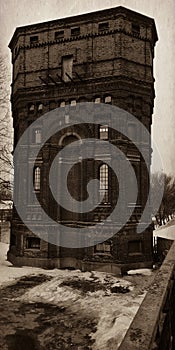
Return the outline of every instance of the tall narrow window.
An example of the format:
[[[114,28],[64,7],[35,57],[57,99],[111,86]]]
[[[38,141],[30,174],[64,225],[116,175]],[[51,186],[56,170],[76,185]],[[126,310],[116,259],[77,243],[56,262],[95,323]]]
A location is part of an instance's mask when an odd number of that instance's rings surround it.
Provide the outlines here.
[[[73,56],[65,56],[63,57],[62,58],[62,79],[66,82],[67,82],[71,81],[72,77],[73,61]]]
[[[128,135],[131,140],[132,141],[136,141],[137,137],[137,132],[136,125],[133,123],[128,123]]]
[[[35,167],[34,170],[34,188],[36,191],[40,191],[40,177],[41,179],[40,172],[40,167]]]
[[[38,144],[41,143],[41,129],[35,129],[34,132],[34,143]]]
[[[107,204],[109,199],[108,196],[108,166],[105,164],[104,164],[100,166],[100,199],[102,194],[103,194],[103,198],[102,200],[103,204]]]
[[[101,126],[100,127],[100,139],[105,140],[109,139],[108,138],[108,125],[103,125]]]

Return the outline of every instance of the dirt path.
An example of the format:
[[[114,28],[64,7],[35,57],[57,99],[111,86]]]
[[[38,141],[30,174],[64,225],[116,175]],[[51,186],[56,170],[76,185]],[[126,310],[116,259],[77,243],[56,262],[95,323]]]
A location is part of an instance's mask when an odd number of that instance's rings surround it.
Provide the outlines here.
[[[76,313],[71,309],[70,305],[55,305],[39,303],[25,303],[16,299],[23,295],[26,291],[35,286],[51,279],[51,277],[43,275],[22,277],[16,284],[0,289],[0,350],[63,350],[67,349],[76,350],[88,350],[92,349],[92,341],[89,335],[91,332],[95,332],[97,323],[93,317],[83,315],[82,311]]]

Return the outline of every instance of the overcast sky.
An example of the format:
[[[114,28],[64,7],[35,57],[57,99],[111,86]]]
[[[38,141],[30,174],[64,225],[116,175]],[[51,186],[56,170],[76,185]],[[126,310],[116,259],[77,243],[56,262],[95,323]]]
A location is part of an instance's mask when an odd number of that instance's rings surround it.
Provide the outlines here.
[[[146,15],[155,19],[159,40],[157,43],[155,51],[154,70],[156,95],[153,119],[153,133],[154,139],[159,149],[163,162],[163,167],[165,172],[175,174],[175,112],[174,108],[175,94],[175,6],[175,0],[105,0],[79,0],[75,1],[71,0],[50,0],[46,1],[42,0],[0,0],[0,11],[1,31],[0,44],[3,49],[8,52],[7,46],[11,38],[16,27],[20,26],[59,18],[77,14],[90,12],[97,10],[121,5]]]

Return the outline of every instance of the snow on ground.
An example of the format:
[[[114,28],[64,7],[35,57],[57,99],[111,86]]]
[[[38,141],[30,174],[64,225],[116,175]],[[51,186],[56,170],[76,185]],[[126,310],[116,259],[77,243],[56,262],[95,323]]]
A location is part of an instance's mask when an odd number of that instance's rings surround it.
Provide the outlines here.
[[[57,271],[57,270],[51,270],[46,271],[40,268],[32,267],[21,267],[23,268],[18,267],[14,267],[11,263],[7,261],[7,252],[9,248],[8,244],[7,244],[0,242],[0,287],[13,283],[17,279],[18,279],[23,276],[37,274],[47,274],[52,276],[56,275]]]
[[[111,274],[100,272],[86,272],[54,269],[55,270],[44,270],[40,268],[24,267],[19,268],[13,267],[10,263],[6,261],[6,255],[8,248],[7,244],[0,243],[0,287],[13,282],[23,276],[37,274],[50,275],[54,277],[49,281],[39,285],[31,289],[22,296],[20,300],[31,303],[38,302],[50,303],[61,306],[71,307],[72,310],[78,313],[81,312],[86,315],[93,316],[98,320],[96,332],[90,335],[95,341],[92,348],[94,350],[104,350],[108,349],[113,350],[118,348],[144,297],[148,286],[148,281],[150,284],[150,270],[138,270],[136,274],[132,276],[132,271],[130,271],[131,276],[127,276],[124,278],[119,278]],[[140,273],[144,274],[144,280]]]
[[[143,269],[139,269],[131,270],[127,271],[127,274],[130,275],[134,275],[136,274],[146,276],[151,276],[152,272],[152,271],[151,269],[147,269],[141,268]]]
[[[96,341],[91,349],[96,350],[117,349],[120,344],[142,301],[145,295],[143,292],[139,295],[133,294],[134,288],[131,282],[115,276],[101,272],[87,272],[83,273],[79,271],[70,271],[66,270],[62,271],[58,270],[58,276],[54,278],[50,281],[36,287],[24,294],[23,299],[26,302],[45,302],[57,305],[62,305],[71,306],[73,311],[82,312],[88,315],[93,315],[98,318],[97,331],[90,336]],[[73,283],[77,280],[82,282],[82,286],[85,281],[94,282],[97,286],[101,285],[101,289],[91,292],[82,293],[82,290],[70,287],[69,284]],[[123,287],[124,293],[112,293],[110,288],[117,287]],[[66,279],[69,281],[68,286],[64,285]],[[128,289],[128,293],[124,291]]]

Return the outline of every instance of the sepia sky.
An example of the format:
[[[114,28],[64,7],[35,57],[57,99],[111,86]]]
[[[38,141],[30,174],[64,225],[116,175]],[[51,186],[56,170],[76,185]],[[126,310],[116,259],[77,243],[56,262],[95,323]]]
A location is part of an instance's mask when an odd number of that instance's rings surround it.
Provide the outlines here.
[[[157,43],[155,51],[154,71],[156,95],[153,119],[153,135],[163,161],[163,170],[167,173],[171,173],[175,175],[175,110],[174,106],[175,96],[175,18],[175,0],[104,0],[74,0],[66,0],[62,1],[58,0],[5,0],[7,1],[0,0],[0,12],[1,32],[0,45],[3,50],[9,52],[7,47],[10,40],[16,27],[20,26],[69,16],[121,5],[146,15],[155,19],[159,40]],[[155,163],[153,170],[162,169],[162,165]]]

